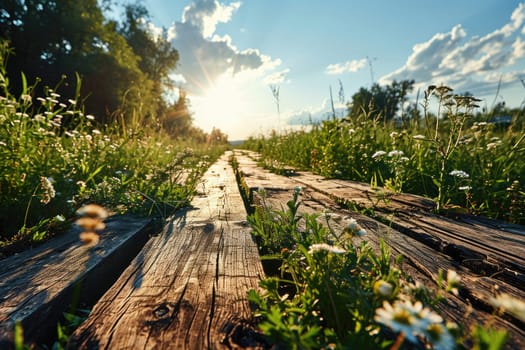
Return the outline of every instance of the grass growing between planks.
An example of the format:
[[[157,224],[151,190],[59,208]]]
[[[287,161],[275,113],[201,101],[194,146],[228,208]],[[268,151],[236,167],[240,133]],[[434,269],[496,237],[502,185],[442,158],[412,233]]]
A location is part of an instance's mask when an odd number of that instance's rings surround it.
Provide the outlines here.
[[[342,232],[336,232],[318,222],[319,215],[298,215],[300,188],[296,188],[293,199],[288,202],[286,210],[274,210],[264,203],[264,190],[259,191],[263,204],[248,219],[258,240],[263,259],[279,260],[280,266],[278,273],[261,281],[262,292],[250,291],[249,300],[257,306],[255,314],[259,321],[259,327],[277,349],[403,349],[420,348],[443,349],[464,349],[467,343],[471,349],[502,349],[507,335],[504,330],[493,330],[483,324],[470,329],[446,321],[432,308],[439,302],[445,302],[450,293],[457,294],[461,279],[454,271],[449,271],[437,281],[439,289],[437,296],[411,280],[400,268],[399,259],[393,259],[387,247],[382,244],[380,254],[374,253],[366,241],[366,232],[354,218],[345,218],[347,228]],[[365,240],[360,244],[354,244],[357,236]]]
[[[274,133],[267,137],[249,138],[242,147],[259,152],[263,157],[263,165],[278,172],[282,172],[286,165],[310,170],[324,176],[365,182],[397,192],[406,192],[426,196],[435,200],[439,210],[454,210],[496,218],[519,224],[525,223],[525,141],[525,132],[522,112],[514,116],[512,124],[507,128],[502,128],[490,123],[490,115],[476,114],[478,100],[472,97],[454,95],[451,88],[430,86],[426,92],[421,117],[398,123],[393,121],[387,123],[364,114],[349,115],[344,118],[328,120],[307,129],[280,134]]]
[[[19,96],[10,95],[6,71],[7,47],[2,46],[0,54],[0,245],[6,253],[40,242],[61,231],[78,208],[89,203],[98,203],[113,213],[137,213],[143,215],[165,216],[189,202],[197,182],[203,172],[224,150],[224,146],[199,144],[188,141],[178,141],[165,136],[160,132],[135,125],[102,126],[97,124],[94,117],[83,113],[80,98],[64,100],[56,88],[46,88],[44,96],[34,96],[35,85],[31,86],[25,82],[24,92]]]

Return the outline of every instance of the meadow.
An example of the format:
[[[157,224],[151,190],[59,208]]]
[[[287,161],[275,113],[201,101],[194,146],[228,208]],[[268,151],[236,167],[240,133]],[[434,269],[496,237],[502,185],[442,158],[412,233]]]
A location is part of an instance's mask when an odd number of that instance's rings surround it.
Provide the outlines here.
[[[382,117],[373,117],[368,113],[356,113],[340,118],[332,118],[312,126],[279,134],[275,132],[268,136],[251,137],[241,147],[262,153],[264,166],[277,172],[284,172],[288,166],[310,170],[323,176],[364,182],[395,192],[406,192],[425,196],[434,199],[439,212],[454,212],[476,214],[520,224],[525,223],[525,163],[523,159],[525,152],[525,136],[522,110],[514,111],[510,125],[501,125],[494,122],[494,113],[479,113],[478,99],[471,96],[461,96],[454,94],[451,88],[444,86],[430,86],[425,93],[425,98],[419,107],[422,111],[417,118],[402,118],[385,122]]]
[[[38,81],[31,84],[27,82],[23,74],[23,92],[15,97],[10,92],[6,69],[7,51],[4,46],[0,63],[0,244],[3,254],[9,254],[41,242],[63,231],[70,225],[78,208],[90,203],[96,203],[104,207],[113,214],[129,213],[166,217],[176,209],[189,203],[201,174],[223,151],[226,146],[174,138],[158,129],[145,125],[139,115],[127,123],[99,124],[93,115],[85,114],[79,92],[74,100],[62,98],[60,94],[60,86],[53,88],[45,87],[43,96],[36,96]]]

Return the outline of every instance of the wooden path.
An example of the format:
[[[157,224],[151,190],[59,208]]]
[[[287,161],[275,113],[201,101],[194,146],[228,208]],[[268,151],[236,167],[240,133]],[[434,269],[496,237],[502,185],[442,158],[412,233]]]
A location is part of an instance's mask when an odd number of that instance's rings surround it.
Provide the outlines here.
[[[385,241],[394,255],[403,255],[402,269],[412,278],[435,291],[438,271],[456,270],[462,279],[459,296],[452,296],[437,306],[446,319],[462,324],[490,324],[496,328],[508,329],[510,337],[507,349],[525,349],[525,325],[511,314],[494,315],[489,300],[498,293],[506,293],[525,301],[525,227],[466,216],[453,220],[432,214],[433,202],[419,196],[386,193],[362,183],[328,179],[305,172],[296,172],[290,177],[275,175],[257,166],[257,154],[245,151],[227,152],[207,171],[190,206],[168,219],[161,233],[150,238],[146,221],[110,221],[99,246],[89,249],[78,244],[78,232],[53,241],[39,248],[0,261],[0,349],[13,348],[13,326],[15,318],[21,320],[28,344],[47,344],[62,312],[67,311],[80,290],[81,299],[94,305],[89,317],[75,332],[69,342],[69,349],[231,349],[264,348],[265,344],[256,330],[246,292],[257,287],[264,273],[257,248],[246,222],[246,211],[230,161],[231,156],[235,156],[241,187],[252,200],[250,205],[258,205],[257,188],[265,188],[267,203],[279,209],[285,207],[296,186],[302,186],[300,210],[304,213],[328,212],[331,216],[354,217],[367,231],[366,235],[355,240],[365,240],[378,252],[381,239]],[[332,221],[333,230],[343,230],[345,222]]]
[[[107,349],[209,349],[247,347],[256,345],[250,326],[251,312],[247,299],[248,290],[258,288],[258,282],[264,275],[256,247],[246,223],[246,213],[242,199],[237,188],[236,180],[226,154],[208,170],[198,188],[199,193],[191,203],[191,207],[172,218],[162,233],[147,244],[112,288],[106,293],[95,307],[87,320],[75,333],[70,343],[70,348]]]
[[[107,227],[101,237],[100,244],[92,248],[82,245],[79,240],[79,230],[73,230],[36,248],[0,261],[0,349],[10,349],[13,343],[13,328],[16,319],[20,321],[24,331],[25,341],[29,344],[48,344],[54,340],[57,324],[63,312],[70,311],[71,305],[93,304],[117,279],[128,264],[138,253],[148,239],[152,229],[151,220],[118,216],[106,221]]]

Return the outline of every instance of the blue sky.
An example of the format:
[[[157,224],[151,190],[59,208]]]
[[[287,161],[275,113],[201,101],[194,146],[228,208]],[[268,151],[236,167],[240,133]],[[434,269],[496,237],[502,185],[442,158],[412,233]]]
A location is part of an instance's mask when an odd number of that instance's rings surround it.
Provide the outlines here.
[[[521,82],[525,77],[525,4],[510,0],[399,1],[379,0],[360,1],[346,0],[307,1],[303,0],[256,0],[234,1],[202,0],[195,1],[143,0],[151,15],[151,29],[163,27],[169,30],[173,44],[179,51],[181,58],[175,76],[190,98],[195,124],[208,131],[213,127],[221,128],[233,140],[268,132],[272,129],[285,130],[310,119],[318,120],[329,113],[329,89],[331,85],[336,103],[341,81],[347,102],[360,87],[369,87],[372,82],[386,84],[393,80],[415,79],[417,89],[433,84],[447,84],[459,93],[468,91],[483,99],[482,105],[489,107],[496,101],[519,107],[525,96],[525,89]],[[279,113],[271,90],[270,85],[279,87]],[[498,95],[498,85],[501,80],[501,88]]]

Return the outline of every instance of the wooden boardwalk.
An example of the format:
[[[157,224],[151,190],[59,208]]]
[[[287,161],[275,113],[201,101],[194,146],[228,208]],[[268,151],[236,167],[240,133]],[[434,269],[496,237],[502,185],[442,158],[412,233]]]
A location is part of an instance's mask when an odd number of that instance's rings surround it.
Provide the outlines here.
[[[235,155],[242,187],[252,199],[251,205],[258,205],[257,189],[265,188],[267,204],[279,209],[285,207],[296,186],[302,186],[300,212],[305,213],[328,212],[333,215],[354,217],[368,232],[364,237],[356,237],[356,242],[366,241],[378,252],[381,240],[385,241],[394,255],[403,255],[402,269],[416,281],[435,291],[439,271],[455,270],[463,278],[459,296],[452,296],[438,306],[440,313],[448,320],[467,325],[489,323],[494,327],[507,329],[509,333],[508,349],[525,349],[525,325],[511,314],[495,315],[489,300],[498,293],[506,293],[525,301],[525,227],[466,216],[453,220],[432,214],[433,202],[420,196],[386,193],[366,184],[325,178],[306,172],[296,172],[290,178],[273,174],[257,166],[257,154],[245,150],[225,153],[204,175],[190,206],[168,219],[161,233],[149,239],[145,221],[110,221],[99,246],[89,249],[79,244],[77,234],[66,236],[33,250],[0,261],[0,349],[12,348],[14,319],[21,319],[27,342],[32,345],[48,341],[61,314],[74,302],[74,290],[80,290],[83,298],[94,305],[88,319],[75,331],[68,345],[69,349],[238,349],[267,347],[256,330],[247,296],[248,290],[257,288],[264,273],[256,245],[246,222],[246,211],[230,161],[230,156]],[[333,230],[344,230],[344,222],[331,222]]]
[[[246,223],[246,213],[242,199],[238,190],[234,173],[228,162],[228,155],[224,155],[205,174],[198,194],[191,203],[191,207],[170,219],[163,232],[148,243],[117,282],[102,298],[94,308],[88,319],[75,333],[70,343],[70,348],[107,349],[206,349],[247,347],[255,345],[250,328],[251,311],[247,299],[248,290],[258,288],[258,282],[264,275],[256,247]]]

